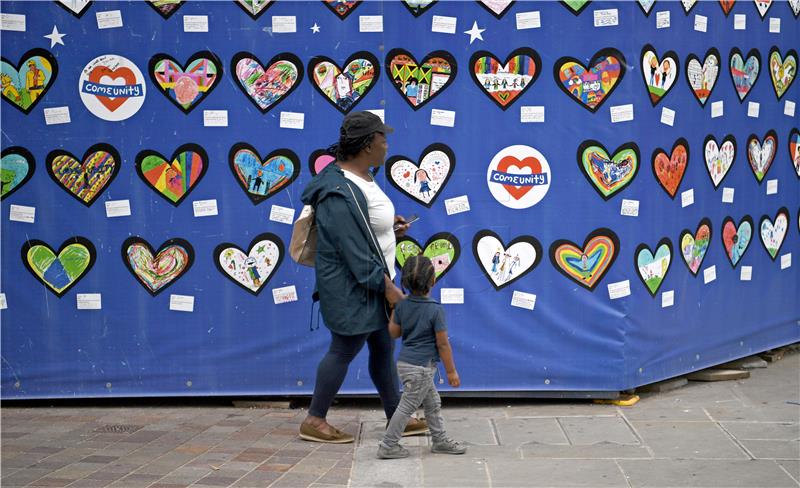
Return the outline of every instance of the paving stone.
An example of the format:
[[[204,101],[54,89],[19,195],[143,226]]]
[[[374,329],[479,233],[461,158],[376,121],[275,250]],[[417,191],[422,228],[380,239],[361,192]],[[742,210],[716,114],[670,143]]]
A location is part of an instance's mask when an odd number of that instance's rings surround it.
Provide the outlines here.
[[[318,476],[310,474],[300,474],[286,473],[272,484],[271,483],[270,488],[301,488],[306,487],[315,482]]]
[[[595,444],[599,442],[606,442],[618,444],[638,444],[639,442],[624,420],[620,417],[567,417],[558,419],[568,438],[571,444],[580,445],[588,445]]]
[[[110,482],[105,480],[101,480],[88,478],[84,478],[77,480],[67,486],[70,488],[101,488],[107,486]]]
[[[84,458],[80,461],[83,463],[93,463],[106,464],[117,460],[120,457],[114,456],[93,455]]]
[[[657,459],[653,460],[619,460],[618,462],[633,488],[645,487],[652,488],[708,487],[745,488],[796,488],[797,484],[775,462],[763,460],[708,460],[686,459]]]
[[[306,458],[297,463],[291,468],[290,472],[297,473],[316,474],[318,477],[323,475],[333,468],[336,462],[335,460],[325,459],[310,459]]]
[[[652,453],[643,445],[621,444],[610,442],[599,442],[591,445],[556,445],[535,443],[525,444],[519,448],[522,458],[581,459],[620,459],[627,458],[631,459],[652,458]]]
[[[458,440],[469,444],[486,445],[498,445],[498,441],[496,436],[490,419],[482,418],[471,418],[469,419],[454,419],[446,420],[445,426],[448,436]]]
[[[44,477],[46,478],[41,478],[29,484],[28,486],[45,487],[64,487],[75,481],[75,479],[60,478],[56,478]]]
[[[512,446],[518,446],[525,443],[532,442],[536,442],[552,444],[568,444],[569,442],[560,426],[555,418],[512,418],[510,419],[499,419],[495,420],[499,441],[501,445]]]
[[[249,488],[260,488],[268,486],[283,475],[283,472],[254,471],[243,477],[232,485],[236,487]]]
[[[460,455],[456,456],[437,455],[422,457],[423,486],[436,488],[447,487],[480,487],[491,486],[485,461],[466,458]]]
[[[221,476],[214,474],[203,478],[197,481],[194,485],[205,486],[228,486],[236,482],[240,477],[235,477]]]
[[[29,468],[30,469],[25,469],[8,476],[3,476],[0,480],[0,485],[4,486],[17,485],[24,485],[41,478],[52,472],[48,470]]]
[[[628,483],[614,460],[562,460],[546,459],[500,460],[492,459],[487,462],[493,487],[512,487],[519,488],[521,479],[526,487],[547,487],[628,488]]]
[[[745,459],[749,457],[713,422],[669,422],[635,421],[631,423],[642,438],[645,444],[650,447],[657,458],[714,459]]]
[[[638,387],[635,390],[636,394],[645,393],[661,393],[678,389],[688,385],[688,380],[684,377],[678,377]]]
[[[422,475],[421,454],[420,448],[408,448],[412,456],[404,459],[390,460],[382,460],[376,459],[376,448],[364,446],[356,449],[354,456],[354,462],[350,484],[352,488],[360,487],[367,488],[374,488],[376,480],[381,480],[381,484],[387,487],[418,487],[423,485]]]
[[[347,485],[350,478],[350,469],[344,469],[332,468],[320,478],[317,481],[318,484]]]
[[[792,477],[798,482],[798,485],[800,485],[800,460],[776,460],[775,462],[785,470]]]
[[[800,460],[800,441],[796,440],[741,440],[742,445],[756,458],[761,459],[772,459],[795,460]]]
[[[675,403],[673,404],[662,402],[648,404],[649,398],[645,398],[632,408],[626,408],[621,411],[621,415],[630,421],[637,420],[681,421],[708,421],[709,417],[702,407],[686,405],[682,403]]]
[[[721,425],[732,435],[739,440],[743,439],[772,440],[795,440],[800,439],[800,423],[792,422],[780,422],[776,423],[764,422],[721,422]]]

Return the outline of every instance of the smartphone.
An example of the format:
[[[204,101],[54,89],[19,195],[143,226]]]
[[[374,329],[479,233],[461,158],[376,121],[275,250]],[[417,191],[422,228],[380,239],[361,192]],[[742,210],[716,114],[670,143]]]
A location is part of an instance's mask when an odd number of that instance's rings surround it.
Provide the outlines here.
[[[415,214],[406,219],[406,220],[405,224],[411,224],[415,222],[421,218],[417,215]],[[396,225],[394,226],[394,230],[398,230],[400,226]]]

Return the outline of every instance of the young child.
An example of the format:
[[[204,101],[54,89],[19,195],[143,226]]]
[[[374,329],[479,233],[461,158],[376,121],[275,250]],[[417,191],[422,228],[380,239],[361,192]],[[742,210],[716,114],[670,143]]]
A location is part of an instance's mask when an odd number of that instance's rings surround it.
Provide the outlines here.
[[[435,281],[434,266],[429,258],[419,255],[407,258],[402,270],[402,285],[412,293],[395,307],[389,325],[389,332],[393,339],[402,336],[403,347],[397,362],[398,373],[404,386],[400,403],[389,423],[384,437],[379,445],[377,456],[382,459],[408,458],[410,452],[398,444],[402,434],[412,414],[422,405],[424,409],[427,423],[433,437],[431,451],[435,453],[464,454],[467,446],[447,438],[441,414],[441,401],[434,382],[434,375],[437,370],[436,362],[441,359],[446,369],[449,384],[454,387],[460,386],[460,379],[455,367],[447,334],[444,311],[441,305],[429,296]]]

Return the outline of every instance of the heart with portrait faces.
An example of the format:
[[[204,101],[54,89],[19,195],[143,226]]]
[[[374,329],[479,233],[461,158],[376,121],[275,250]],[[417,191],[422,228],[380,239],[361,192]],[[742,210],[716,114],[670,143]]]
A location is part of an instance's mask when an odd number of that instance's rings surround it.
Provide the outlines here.
[[[453,151],[446,145],[439,143],[434,143],[424,149],[419,159],[415,161],[405,156],[393,156],[386,161],[386,169],[389,183],[397,189],[423,205],[430,208],[436,199],[439,193],[446,185],[455,169],[456,161]]]

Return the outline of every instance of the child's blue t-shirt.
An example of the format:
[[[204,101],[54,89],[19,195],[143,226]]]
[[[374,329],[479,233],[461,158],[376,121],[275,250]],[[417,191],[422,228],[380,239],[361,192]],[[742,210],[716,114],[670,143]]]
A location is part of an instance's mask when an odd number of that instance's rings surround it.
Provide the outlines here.
[[[394,313],[394,322],[402,328],[402,349],[397,360],[415,365],[426,366],[431,361],[438,361],[439,357],[436,342],[436,332],[447,331],[443,307],[437,302],[429,297],[411,295],[396,305]]]

